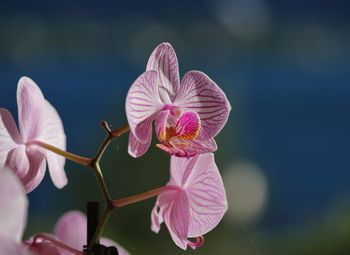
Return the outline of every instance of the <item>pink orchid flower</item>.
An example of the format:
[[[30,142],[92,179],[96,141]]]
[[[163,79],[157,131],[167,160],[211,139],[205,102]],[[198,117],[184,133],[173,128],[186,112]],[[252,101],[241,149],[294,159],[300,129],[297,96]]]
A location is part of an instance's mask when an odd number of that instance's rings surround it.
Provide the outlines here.
[[[87,220],[86,215],[79,211],[70,211],[61,216],[56,224],[52,238],[54,238],[58,241],[71,248],[81,251],[84,245],[86,245],[87,225]],[[44,239],[38,238],[34,244],[33,239],[27,243],[31,243],[30,249],[34,252],[39,255],[71,255],[72,253],[59,248],[53,244]],[[108,247],[113,246],[117,248],[119,255],[127,255],[129,254],[123,247],[111,240],[106,238],[101,238],[100,243]]]
[[[17,90],[18,120],[19,130],[17,129],[16,124],[10,112],[4,108],[0,108],[0,168],[6,166],[12,169],[20,178],[27,192],[29,192],[39,185],[44,176],[47,162],[52,180],[56,187],[61,188],[67,184],[67,179],[64,170],[65,158],[61,157],[34,144],[38,141],[53,145],[63,150],[66,148],[66,139],[61,119],[55,109],[44,97],[39,87],[29,78],[23,77],[19,80]]]
[[[23,186],[17,176],[15,176],[10,169],[4,169],[0,168],[0,248],[0,255],[27,255],[31,254],[22,243],[21,239],[26,225],[28,202]]]
[[[147,151],[151,143],[152,131],[152,123],[155,119],[156,131],[157,136],[160,142],[157,147],[172,155],[183,157],[190,157],[198,154],[215,151],[217,148],[214,138],[217,135],[226,123],[231,107],[225,93],[205,74],[199,71],[190,71],[186,73],[180,83],[178,63],[175,51],[169,43],[162,43],[152,53],[147,63],[146,72],[141,75],[132,85],[127,95],[126,102],[126,113],[131,132],[129,136],[129,154],[134,157],[140,157]]]
[[[21,182],[15,174],[9,169],[0,169],[0,255],[66,255],[79,254],[83,255],[82,250],[86,240],[87,226],[86,218],[83,213],[76,211],[72,211],[65,214],[58,220],[55,229],[54,234],[41,234],[39,238],[33,238],[24,244],[21,239],[26,226],[27,218],[28,200],[25,191]],[[125,249],[113,241],[106,238],[102,238],[101,243],[107,246],[116,246],[120,255],[127,255],[128,253]],[[44,237],[49,237],[51,240],[58,241],[54,243]]]
[[[203,235],[210,231],[219,223],[227,209],[227,201],[222,179],[214,160],[214,154],[208,153],[189,158],[171,157],[171,178],[166,187],[166,191],[162,192],[157,199],[151,215],[152,224],[151,228],[154,232],[158,233],[160,229],[160,224],[164,221],[172,238],[176,245],[185,250],[189,246],[194,249],[202,245],[204,241]],[[187,238],[195,238],[195,241],[191,241]]]

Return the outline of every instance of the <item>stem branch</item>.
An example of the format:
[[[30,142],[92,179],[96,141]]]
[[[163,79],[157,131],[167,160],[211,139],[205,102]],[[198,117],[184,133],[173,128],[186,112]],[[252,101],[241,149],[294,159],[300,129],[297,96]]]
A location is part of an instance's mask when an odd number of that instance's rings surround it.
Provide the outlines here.
[[[173,190],[171,191],[176,191],[178,192],[182,190],[179,187],[171,185],[167,185],[169,186],[164,186],[157,188],[151,190],[143,193],[131,196],[125,198],[117,199],[112,201],[112,206],[113,204],[114,208],[118,208],[124,206],[134,203],[149,199],[150,198],[154,197],[162,193],[163,192]]]

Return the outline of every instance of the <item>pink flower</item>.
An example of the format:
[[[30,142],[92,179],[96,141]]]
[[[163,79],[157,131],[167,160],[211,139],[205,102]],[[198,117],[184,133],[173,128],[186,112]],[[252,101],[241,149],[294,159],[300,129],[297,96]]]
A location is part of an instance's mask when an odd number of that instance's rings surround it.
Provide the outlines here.
[[[21,239],[26,226],[27,218],[28,200],[23,186],[17,176],[9,169],[0,169],[0,254],[13,255],[63,255],[80,254],[86,242],[87,223],[85,215],[80,212],[74,211],[69,212],[63,215],[58,221],[55,228],[54,234],[43,234],[40,236],[46,236],[58,242],[56,244],[44,239],[37,238],[35,243],[33,238],[27,241],[24,245]],[[129,253],[118,244],[106,238],[102,238],[101,243],[107,246],[116,246],[120,255],[126,255]],[[61,248],[64,246],[77,251],[76,253],[69,252]]]
[[[21,239],[26,225],[27,215],[28,201],[26,194],[20,181],[9,169],[4,169],[0,168],[0,248],[0,254],[13,255],[26,255],[30,254],[22,243]]]
[[[87,220],[85,215],[79,211],[70,211],[61,216],[56,225],[52,237],[58,241],[74,249],[82,251],[84,245],[86,245],[87,225]],[[44,240],[40,241],[34,244],[31,240],[31,251],[33,251],[39,255],[71,255],[71,252],[66,252],[62,249],[58,249],[56,246],[51,243]],[[115,246],[118,250],[119,255],[128,255],[129,253],[122,247],[118,244],[111,240],[106,238],[101,238],[101,244],[102,244],[108,247],[111,246]],[[48,253],[49,249],[52,253]],[[54,252],[56,249],[56,253]]]
[[[154,208],[151,215],[152,224],[151,228],[154,232],[158,233],[160,229],[160,224],[164,221],[169,231],[172,238],[176,245],[185,250],[189,246],[194,249],[203,244],[204,240],[203,235],[210,231],[219,223],[227,209],[227,203],[225,191],[220,174],[214,160],[214,156],[211,152],[206,154],[202,154],[189,158],[171,157],[171,178],[166,187],[166,191],[162,192],[158,197]],[[188,240],[188,238],[196,238],[195,242]]]
[[[29,192],[39,185],[44,176],[47,162],[52,180],[56,187],[61,188],[67,184],[67,179],[64,170],[65,158],[32,144],[35,141],[41,141],[55,146],[63,150],[66,148],[66,139],[61,119],[55,109],[44,97],[39,87],[30,78],[22,77],[18,83],[17,93],[18,115],[18,122],[19,130],[17,129],[16,124],[10,112],[4,108],[0,108],[0,168],[6,166],[14,171],[21,180],[27,192]]]
[[[190,71],[185,74],[180,83],[178,64],[176,54],[172,47],[169,43],[162,43],[154,50],[149,59],[146,70],[132,85],[127,95],[126,102],[126,113],[131,131],[129,137],[129,154],[135,157],[140,157],[147,151],[151,143],[152,131],[152,123],[155,119],[157,137],[161,143],[157,145],[159,148],[172,155],[183,157],[188,157],[203,153],[215,151],[217,148],[214,138],[226,123],[231,107],[224,92],[205,74],[199,71]]]

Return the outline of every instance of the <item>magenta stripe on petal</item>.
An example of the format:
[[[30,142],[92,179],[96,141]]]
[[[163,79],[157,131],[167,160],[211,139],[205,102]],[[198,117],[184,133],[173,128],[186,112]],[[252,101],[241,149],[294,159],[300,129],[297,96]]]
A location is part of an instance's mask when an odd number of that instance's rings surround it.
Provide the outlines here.
[[[145,125],[138,127],[148,120],[152,121],[155,117],[154,115],[161,109],[162,105],[161,105],[156,84],[157,77],[158,75],[156,71],[147,71],[138,77],[131,87],[127,95],[126,102],[126,113],[129,125],[131,130],[134,134],[138,141],[145,143],[148,139],[148,135],[149,131],[143,130],[150,125]]]
[[[202,140],[206,140],[217,135],[226,123],[231,107],[225,94],[208,76],[201,72],[197,71],[191,71],[186,73],[182,80],[180,88],[175,99],[175,104],[187,110],[194,111],[200,116],[201,122],[201,130],[198,139]]]
[[[150,57],[147,64],[146,70],[154,70],[158,71],[159,76],[158,83],[160,96],[163,103],[171,103],[175,96],[178,90],[179,86],[179,73],[178,62],[175,51],[169,43],[162,43],[155,48]]]

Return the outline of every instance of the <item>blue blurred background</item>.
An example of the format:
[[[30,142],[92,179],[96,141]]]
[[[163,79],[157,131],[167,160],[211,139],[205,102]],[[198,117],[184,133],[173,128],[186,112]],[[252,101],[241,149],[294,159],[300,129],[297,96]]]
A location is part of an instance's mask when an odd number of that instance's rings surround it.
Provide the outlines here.
[[[46,97],[56,107],[64,123],[69,151],[88,156],[93,155],[105,135],[99,126],[100,120],[106,120],[115,128],[125,123],[124,101],[129,86],[144,69],[151,51],[162,41],[170,42],[176,50],[180,66],[180,76],[192,69],[204,71],[226,92],[233,108],[230,118],[224,130],[217,138],[219,149],[215,157],[223,176],[229,202],[229,209],[220,225],[207,235],[205,246],[195,251],[182,252],[172,241],[164,225],[158,236],[150,231],[150,213],[155,200],[129,206],[114,213],[104,234],[119,242],[133,254],[237,254],[241,255],[350,254],[350,159],[349,154],[350,134],[350,71],[349,67],[350,47],[350,1],[231,0],[205,1],[79,1],[14,1],[3,3],[0,12],[0,104],[16,114],[16,88],[18,79],[25,74],[38,83]],[[75,209],[84,210],[86,201],[101,199],[93,175],[89,170],[67,161],[66,170],[70,184],[61,191],[54,188],[48,175],[40,186],[30,194],[30,209],[26,238],[36,232],[50,232],[59,216],[66,211]],[[168,179],[168,157],[154,148],[142,158],[134,160],[127,153],[127,136],[113,142],[103,159],[103,170],[114,197],[123,197],[163,185]]]

